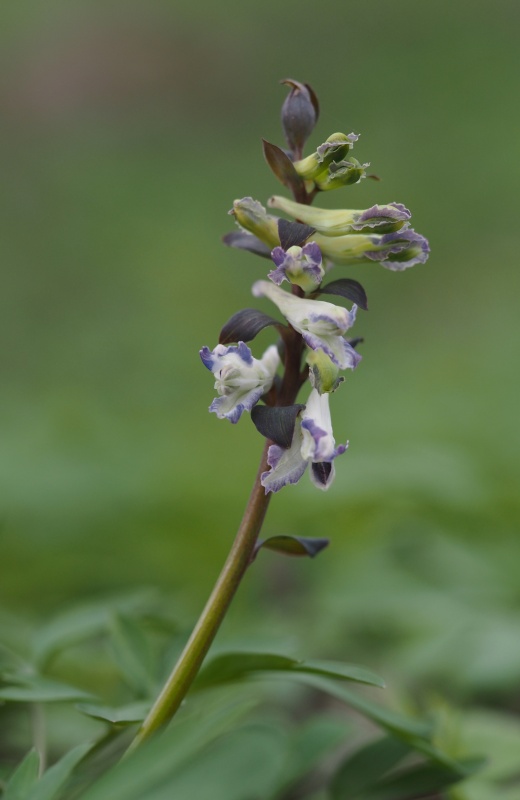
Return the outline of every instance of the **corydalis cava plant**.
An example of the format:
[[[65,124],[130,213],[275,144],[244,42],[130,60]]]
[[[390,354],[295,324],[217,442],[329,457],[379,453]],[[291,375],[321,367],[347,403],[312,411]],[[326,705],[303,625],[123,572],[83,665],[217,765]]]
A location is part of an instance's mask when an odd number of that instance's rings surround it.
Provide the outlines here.
[[[318,193],[358,183],[367,177],[365,164],[350,155],[360,136],[354,133],[333,133],[306,156],[302,151],[319,117],[318,99],[309,85],[286,79],[290,90],[282,107],[282,125],[288,149],[264,141],[264,155],[271,170],[293,197],[275,195],[268,200],[268,207],[286,214],[290,219],[268,213],[263,204],[249,196],[234,202],[230,212],[240,228],[224,237],[224,243],[269,260],[268,267],[256,273],[251,294],[271,301],[282,319],[250,307],[237,312],[221,329],[218,345],[200,349],[201,362],[214,375],[216,395],[209,409],[220,419],[242,424],[249,415],[265,442],[259,470],[232,549],[205,608],[181,656],[134,742],[134,747],[171,719],[191,686],[243,576],[262,544],[258,539],[271,494],[298,482],[306,471],[317,488],[327,490],[335,480],[335,459],[346,452],[348,443],[335,443],[328,399],[344,380],[343,371],[355,369],[362,358],[356,350],[360,338],[348,338],[359,308],[367,311],[367,296],[359,281],[341,274],[329,282],[329,273],[335,265],[361,266],[373,269],[375,264],[397,272],[427,261],[429,249],[426,239],[410,227],[411,212],[401,203],[377,203],[367,209],[327,210],[310,206]],[[327,541],[294,538],[295,546],[278,548],[273,539],[265,543],[272,549],[304,555],[315,555]],[[266,327],[274,327],[279,339],[257,358],[248,345]],[[301,390],[303,402],[297,402]]]

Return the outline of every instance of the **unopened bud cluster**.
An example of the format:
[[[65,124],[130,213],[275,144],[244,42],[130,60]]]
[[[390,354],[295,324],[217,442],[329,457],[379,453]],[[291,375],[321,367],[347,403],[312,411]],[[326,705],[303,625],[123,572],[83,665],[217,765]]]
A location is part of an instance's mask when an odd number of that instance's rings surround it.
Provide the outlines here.
[[[320,192],[357,183],[366,176],[366,167],[350,155],[359,138],[358,134],[333,133],[309,155],[303,156],[303,147],[319,117],[319,102],[310,86],[291,80],[284,80],[290,89],[282,108],[282,124],[289,151],[264,143],[264,153],[274,173],[293,194],[293,199],[279,195],[271,196],[266,207],[250,196],[235,201],[231,210],[240,230],[225,237],[226,244],[272,259],[266,278],[253,283],[252,295],[270,299],[285,318],[284,324],[250,308],[237,313],[222,329],[219,346],[201,349],[202,362],[214,373],[217,395],[209,410],[235,424],[246,410],[250,412],[258,430],[271,441],[268,453],[268,470],[261,475],[266,494],[298,481],[309,465],[312,482],[320,489],[328,489],[334,477],[334,459],[346,451],[348,443],[335,445],[328,399],[343,381],[340,371],[355,368],[362,358],[355,348],[358,341],[345,337],[354,324],[358,307],[367,310],[366,295],[360,283],[347,277],[323,283],[333,265],[357,265],[377,262],[389,270],[400,271],[426,261],[430,252],[427,240],[410,227],[411,212],[401,203],[376,204],[367,209],[329,210],[310,206],[313,199]],[[270,346],[260,360],[254,358],[246,342],[251,341],[262,328],[275,325],[281,336],[278,346]],[[295,403],[298,391],[308,380],[311,386],[305,405]],[[322,295],[334,295],[337,300],[353,301],[350,308],[321,299]],[[270,212],[274,210],[288,216],[291,221]]]

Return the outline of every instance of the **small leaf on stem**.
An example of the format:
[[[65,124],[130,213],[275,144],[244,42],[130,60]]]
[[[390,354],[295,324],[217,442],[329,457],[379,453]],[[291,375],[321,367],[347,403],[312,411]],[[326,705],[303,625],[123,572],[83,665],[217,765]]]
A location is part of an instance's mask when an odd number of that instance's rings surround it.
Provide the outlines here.
[[[304,242],[317,231],[309,225],[296,222],[291,222],[284,219],[279,219],[278,224],[278,232],[282,249],[286,251],[293,246],[303,246]]]
[[[270,326],[275,326],[279,329],[286,328],[279,321],[253,308],[248,308],[240,311],[233,315],[225,324],[220,332],[219,339],[219,344],[227,344],[241,341],[245,342],[252,341],[263,328]]]
[[[344,297],[352,301],[364,310],[368,310],[368,301],[366,293],[364,289],[360,283],[352,279],[343,278],[332,282],[324,286],[320,287],[320,293],[330,294]]]
[[[270,248],[253,234],[243,231],[232,231],[222,237],[223,243],[230,247],[247,251],[269,259],[271,256],[271,252]]]
[[[253,408],[251,412],[251,418],[257,429],[261,434],[281,447],[286,449],[290,447],[292,441],[296,419],[298,415],[306,406],[298,403],[290,406],[276,407],[270,407],[258,405]]]
[[[307,556],[313,558],[324,549],[328,546],[330,540],[323,538],[317,538],[301,537],[290,535],[279,535],[263,540],[258,541],[255,550],[255,556],[261,548],[264,548],[292,556]]]
[[[262,139],[264,155],[269,166],[277,178],[294,193],[295,199],[299,202],[306,202],[307,195],[303,179],[298,175],[290,158],[282,149],[275,145]]]

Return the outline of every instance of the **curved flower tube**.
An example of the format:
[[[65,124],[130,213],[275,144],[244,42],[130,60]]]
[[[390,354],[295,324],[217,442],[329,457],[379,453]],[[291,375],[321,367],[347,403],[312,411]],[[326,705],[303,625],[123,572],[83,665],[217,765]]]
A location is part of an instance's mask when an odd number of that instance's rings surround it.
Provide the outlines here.
[[[271,387],[280,359],[276,345],[269,346],[260,360],[254,359],[249,348],[243,341],[236,346],[217,345],[212,352],[205,346],[200,351],[200,357],[205,366],[212,371],[216,378],[214,387],[220,395],[210,404],[209,411],[215,412],[220,419],[225,418],[236,424],[244,411],[249,411]]]
[[[402,230],[384,234],[370,233],[372,234],[355,233],[334,237],[315,234],[313,239],[319,246],[323,256],[338,264],[351,265],[365,263],[369,261],[376,261],[384,267],[393,271],[401,271],[420,263],[425,263],[429,256],[430,249],[427,239],[412,229],[402,229]]]
[[[411,215],[410,211],[402,204],[393,202],[385,205],[375,205],[365,210],[336,209],[332,210],[320,208],[299,203],[284,197],[275,195],[270,198],[268,202],[269,207],[278,209],[311,226],[319,233],[329,236],[339,236],[354,232],[367,232],[386,233],[402,229],[408,226]]]
[[[252,292],[255,297],[265,296],[272,300],[295,330],[300,333],[308,346],[313,350],[322,349],[340,369],[355,368],[362,358],[343,337],[344,333],[353,325],[356,317],[357,306],[353,305],[350,311],[344,308],[325,301],[299,298],[266,281],[259,280],[253,284]]]
[[[262,473],[261,482],[265,489],[266,493],[278,491],[286,485],[297,483],[310,463],[311,469],[310,474],[311,480],[318,489],[327,490],[335,478],[334,459],[346,451],[348,443],[336,447],[332,429],[329,401],[329,394],[320,394],[314,388],[310,394],[305,409],[297,419],[290,448],[285,449],[275,444],[270,446],[268,453],[268,463],[270,470]]]

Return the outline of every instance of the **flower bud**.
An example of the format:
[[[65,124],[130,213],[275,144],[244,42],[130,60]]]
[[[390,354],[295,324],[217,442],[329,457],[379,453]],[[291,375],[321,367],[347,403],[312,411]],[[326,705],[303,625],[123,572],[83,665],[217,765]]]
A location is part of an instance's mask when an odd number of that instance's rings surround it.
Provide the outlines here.
[[[305,180],[315,180],[323,175],[326,180],[328,167],[335,161],[340,161],[345,158],[354,143],[358,140],[359,136],[353,133],[346,135],[342,133],[334,133],[311,155],[294,163],[295,171]]]
[[[262,241],[272,248],[280,244],[278,232],[278,218],[272,216],[267,214],[265,208],[257,201],[250,197],[246,197],[234,201],[233,206],[229,213],[234,216],[240,227],[248,231],[256,236]]]
[[[324,275],[321,253],[319,247],[312,242],[302,246],[291,246],[286,251],[281,247],[274,248],[271,254],[272,259],[276,265],[276,269],[271,271],[267,276],[278,286],[285,280],[299,286],[306,292],[314,291],[320,284]]]
[[[369,232],[385,233],[395,231],[407,227],[412,214],[402,204],[392,203],[385,205],[375,205],[366,210],[350,210],[346,209],[334,210],[323,209],[298,203],[282,196],[272,196],[268,202],[269,207],[278,209],[311,226],[319,233],[329,236],[338,236],[354,232]]]
[[[317,99],[312,90],[309,86],[290,79],[281,81],[291,88],[283,104],[281,112],[282,126],[286,140],[290,149],[299,157],[306,141],[312,132],[318,118],[319,110]]]
[[[344,186],[359,183],[361,179],[366,178],[366,168],[371,165],[368,163],[361,164],[356,158],[349,159],[351,160],[335,161],[330,162],[328,173],[322,173],[315,179],[316,187],[322,191],[327,191],[333,189],[340,188]]]
[[[333,392],[337,389],[340,383],[344,381],[343,377],[339,375],[339,368],[322,349],[314,350],[310,349],[307,354],[306,361],[309,366],[309,378],[312,386],[321,394]]]

